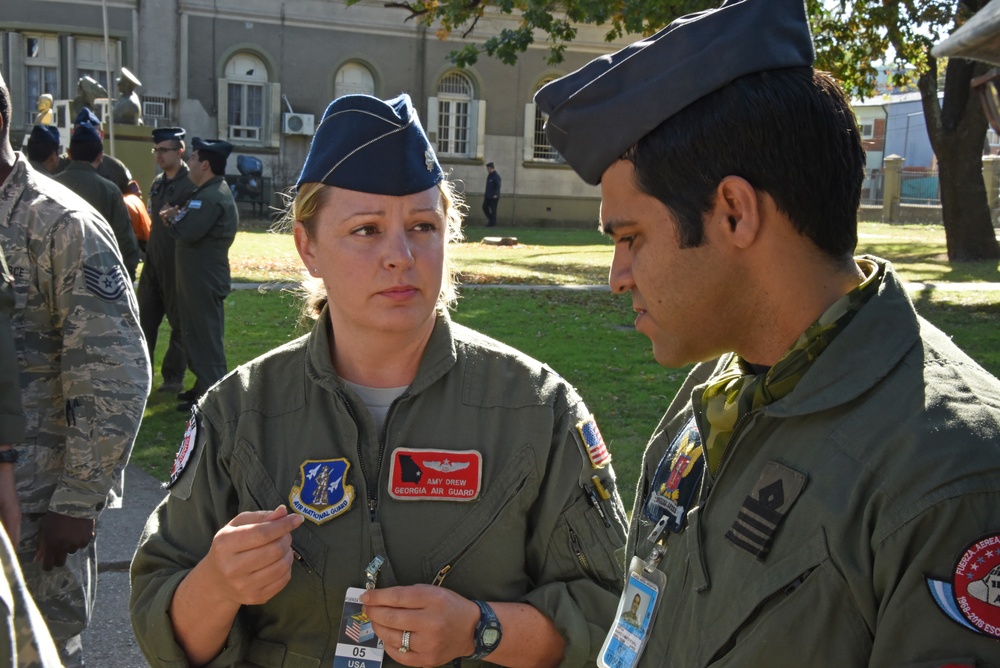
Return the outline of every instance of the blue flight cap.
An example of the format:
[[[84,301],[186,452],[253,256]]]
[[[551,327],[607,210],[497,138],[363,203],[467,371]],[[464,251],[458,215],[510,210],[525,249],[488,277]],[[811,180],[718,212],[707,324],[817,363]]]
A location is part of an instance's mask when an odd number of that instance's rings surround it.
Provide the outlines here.
[[[70,141],[71,145],[75,143],[87,143],[92,142],[103,143],[99,130],[94,126],[87,122],[83,122],[75,126]]]
[[[157,143],[173,140],[174,141],[182,141],[186,135],[185,129],[178,127],[169,127],[167,128],[156,128],[152,130],[152,142]]]
[[[84,124],[88,124],[96,128],[100,129],[101,125],[100,121],[90,108],[85,106],[77,115],[74,121],[74,125]]]
[[[550,143],[587,184],[598,185],[605,170],[649,132],[693,102],[725,86],[741,76],[767,70],[813,66],[814,51],[803,0],[726,0],[720,7],[684,16],[650,37],[642,39],[613,54],[599,57],[580,69],[543,86],[533,97],[539,108],[549,116],[544,129]]]
[[[314,136],[297,184],[315,182],[351,190],[382,195],[403,196],[427,190],[443,180],[444,174],[408,95],[404,94],[386,101],[367,95],[349,95],[338,98],[330,103]]]
[[[58,127],[51,125],[39,125],[33,127],[29,137],[29,143],[36,145],[43,145],[47,144],[56,146],[60,146],[60,135]]]
[[[216,153],[227,159],[233,150],[233,145],[227,141],[221,140],[204,140],[195,136],[192,140],[192,149],[201,152],[207,151]]]

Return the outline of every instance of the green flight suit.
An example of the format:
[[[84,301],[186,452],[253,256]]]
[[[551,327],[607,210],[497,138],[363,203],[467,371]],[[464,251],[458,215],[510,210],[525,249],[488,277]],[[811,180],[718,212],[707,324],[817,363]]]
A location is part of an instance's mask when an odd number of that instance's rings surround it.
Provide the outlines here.
[[[145,260],[137,292],[141,323],[151,360],[155,350],[160,326],[165,315],[171,328],[167,350],[162,361],[162,375],[165,383],[179,383],[183,381],[187,364],[183,348],[183,338],[175,270],[175,252],[176,242],[159,216],[159,212],[165,207],[183,205],[196,187],[188,177],[188,167],[182,163],[175,177],[169,180],[163,172],[155,177],[150,187],[147,209],[152,222]]]
[[[88,202],[107,221],[114,233],[122,257],[131,279],[135,280],[136,270],[141,257],[138,245],[128,212],[121,194],[110,181],[100,176],[90,163],[74,160],[61,172],[53,177],[57,181],[71,190]]]
[[[312,333],[235,370],[204,398],[196,411],[198,426],[190,461],[148,523],[132,566],[132,622],[141,647],[153,666],[179,665],[183,656],[173,637],[167,611],[176,586],[208,550],[215,532],[240,512],[286,505],[303,479],[305,462],[343,458],[349,466],[338,489],[351,486],[354,499],[342,513],[319,525],[308,519],[291,535],[297,556],[290,583],[266,604],[241,609],[224,650],[210,665],[332,666],[346,589],[365,585],[364,569],[377,553],[388,558],[378,577],[378,587],[432,582],[444,572],[442,585],[472,599],[528,602],[551,618],[566,641],[564,666],[591,666],[614,611],[622,580],[621,560],[626,521],[611,466],[594,469],[576,425],[590,416],[576,391],[552,370],[527,356],[440,316],[412,384],[392,406],[380,434],[364,405],[336,374],[330,361],[329,318],[325,310]],[[479,452],[483,467],[477,496],[469,501],[415,499],[393,494],[390,472],[403,449]],[[600,504],[611,525],[607,527],[582,487],[598,474],[611,497]],[[398,665],[386,656],[385,667]]]
[[[887,267],[878,290],[816,360],[790,393],[761,409],[739,428],[715,480],[707,476],[686,512],[686,524],[679,533],[666,533],[665,555],[659,565],[667,583],[640,666],[885,666],[1000,665],[1000,640],[951,618],[937,602],[931,590],[953,579],[956,563],[970,545],[1000,533],[1000,382],[963,353],[945,335],[916,314],[904,288],[886,261],[869,258]],[[656,470],[669,471],[677,459],[671,443],[687,426],[708,379],[727,367],[729,356],[696,366],[674,399],[647,447],[629,534],[628,555],[650,556],[654,490],[662,488]]]
[[[222,176],[218,175],[192,191],[167,231],[176,240],[175,253],[176,286],[184,348],[188,365],[196,377],[195,391],[199,396],[227,373],[227,366],[224,348],[224,301],[231,288],[228,250],[235,238],[239,220],[238,211],[230,190]]]

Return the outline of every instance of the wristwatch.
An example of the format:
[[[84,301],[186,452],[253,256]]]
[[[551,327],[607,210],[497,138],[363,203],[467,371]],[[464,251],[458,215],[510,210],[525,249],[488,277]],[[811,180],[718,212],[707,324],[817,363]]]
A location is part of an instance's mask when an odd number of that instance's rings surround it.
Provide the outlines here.
[[[496,649],[502,639],[502,627],[493,609],[485,602],[478,600],[474,600],[480,610],[480,617],[474,632],[475,653],[465,658],[476,660],[482,660]]]
[[[0,451],[0,463],[16,463],[18,459],[18,451],[12,448]]]

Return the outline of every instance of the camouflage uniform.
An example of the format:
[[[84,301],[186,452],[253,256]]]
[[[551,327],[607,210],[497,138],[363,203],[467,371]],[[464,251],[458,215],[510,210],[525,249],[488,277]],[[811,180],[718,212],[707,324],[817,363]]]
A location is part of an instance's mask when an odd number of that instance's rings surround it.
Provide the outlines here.
[[[15,280],[14,335],[20,355],[20,384],[28,428],[15,473],[23,515],[21,540],[18,550],[27,582],[68,666],[81,661],[79,635],[88,622],[94,594],[95,560],[94,544],[68,557],[66,565],[45,573],[32,561],[38,547],[38,521],[49,511],[79,518],[95,519],[109,502],[120,506],[122,473],[138,428],[150,383],[149,363],[139,326],[135,299],[110,228],[88,205],[61,185],[35,172],[18,152],[16,164],[0,190],[0,241]]]

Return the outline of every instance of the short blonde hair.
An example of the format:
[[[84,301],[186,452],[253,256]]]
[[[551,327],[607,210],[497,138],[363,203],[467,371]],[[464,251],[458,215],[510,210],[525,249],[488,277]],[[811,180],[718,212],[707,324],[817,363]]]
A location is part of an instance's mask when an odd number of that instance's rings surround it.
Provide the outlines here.
[[[448,250],[450,244],[462,241],[464,237],[462,229],[463,216],[466,206],[462,196],[451,181],[444,179],[438,185],[443,205],[446,228],[444,274],[442,278],[442,287],[437,302],[437,310],[442,313],[447,309],[453,307],[458,298],[457,289],[458,285],[457,272]],[[283,231],[290,230],[296,221],[302,223],[309,238],[314,238],[316,214],[331,194],[332,186],[311,182],[300,185],[277,225]],[[302,283],[303,300],[302,319],[317,319],[328,301],[326,286],[320,278],[307,276]]]

